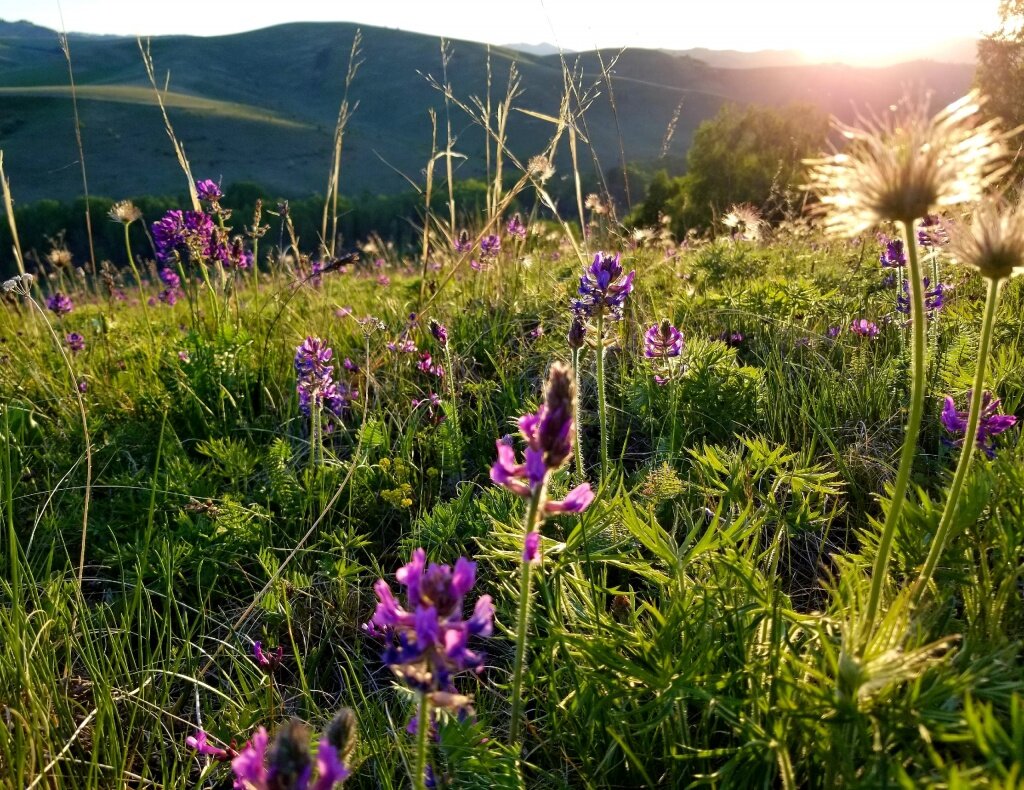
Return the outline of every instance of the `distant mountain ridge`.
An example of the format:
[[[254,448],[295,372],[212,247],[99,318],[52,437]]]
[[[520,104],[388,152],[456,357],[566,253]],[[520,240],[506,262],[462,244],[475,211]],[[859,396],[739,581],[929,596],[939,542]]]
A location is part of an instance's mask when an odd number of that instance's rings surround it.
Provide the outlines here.
[[[162,36],[150,40],[158,83],[169,74],[168,112],[197,177],[258,182],[286,197],[324,192],[336,119],[353,35],[362,28],[362,63],[349,98],[358,105],[346,135],[342,163],[342,190],[349,194],[395,192],[409,187],[406,177],[420,183],[431,152],[431,108],[444,118],[444,100],[423,75],[441,75],[438,37],[345,23],[296,23],[218,37]],[[949,102],[970,88],[972,66],[919,61],[881,69],[828,65],[775,64],[770,67],[717,67],[691,56],[637,49],[566,54],[566,63],[579,69],[595,97],[579,129],[594,153],[582,157],[588,171],[606,171],[620,161],[620,148],[627,161],[679,160],[686,151],[695,128],[727,101],[781,104],[804,100],[849,120],[857,106],[888,107],[909,86],[933,90],[935,103]],[[183,178],[153,98],[135,38],[70,35],[90,192],[111,197],[182,192]],[[77,197],[81,188],[65,61],[54,32],[25,23],[0,22],[0,150],[17,200]],[[487,95],[487,55],[491,58],[492,102],[501,98],[513,62],[523,91],[514,106],[549,115],[557,113],[563,86],[562,56],[537,54],[454,40],[447,76],[455,93],[467,102]],[[468,158],[457,161],[457,178],[483,175],[485,132],[471,119],[453,108],[454,149]],[[514,111],[509,119],[509,145],[521,162],[542,150],[553,129],[548,122]],[[556,161],[557,178],[567,177],[568,159]],[[601,68],[615,61],[613,72],[605,77]]]

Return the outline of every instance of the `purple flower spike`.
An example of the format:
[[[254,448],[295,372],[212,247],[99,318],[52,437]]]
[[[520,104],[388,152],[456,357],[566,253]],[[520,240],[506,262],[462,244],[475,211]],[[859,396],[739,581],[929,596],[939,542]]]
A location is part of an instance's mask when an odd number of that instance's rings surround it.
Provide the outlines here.
[[[581,513],[591,504],[595,496],[590,487],[589,483],[583,483],[570,491],[562,501],[548,501],[545,506],[545,513]]]
[[[532,531],[526,535],[524,542],[524,546],[522,558],[524,563],[532,563],[539,564],[540,560],[540,532]]]
[[[501,249],[501,244],[500,239],[497,235],[491,234],[484,237],[481,241],[481,257],[485,259],[496,257]]]
[[[509,235],[521,239],[525,239],[527,234],[527,229],[523,222],[520,214],[516,213],[506,225],[506,231]]]
[[[665,359],[679,356],[685,340],[683,334],[666,319],[660,323],[652,326],[646,332],[644,338],[645,342],[644,355],[650,359]]]
[[[607,315],[613,320],[621,320],[626,297],[632,292],[635,269],[624,276],[619,254],[611,255],[599,252],[581,277],[578,292],[579,298],[572,301],[573,311],[592,317],[599,315]]]
[[[890,238],[880,233],[879,240],[883,248],[879,258],[880,265],[884,268],[891,268],[906,266],[906,258],[903,241],[898,238]]]
[[[344,763],[337,749],[324,738],[319,743],[316,761],[317,773],[317,778],[312,786],[312,790],[332,790],[336,785],[344,782],[350,776],[350,772]]]
[[[60,292],[56,292],[46,299],[46,307],[59,316],[65,315],[71,312],[74,307],[73,303],[70,298]]]
[[[447,346],[448,340],[448,329],[442,324],[433,319],[430,320],[429,326],[432,336],[443,346]]]
[[[307,417],[311,416],[315,410],[319,409],[339,419],[343,417],[356,394],[345,383],[334,381],[333,352],[319,337],[309,336],[296,350],[294,364],[297,375],[296,391],[298,395],[300,412]],[[328,432],[333,429],[333,423],[329,423],[327,427]]]
[[[401,605],[385,580],[381,579],[373,586],[379,601],[376,610],[365,629],[370,635],[384,638],[388,644],[381,659],[399,676],[422,693],[456,692],[452,679],[457,672],[465,670],[481,671],[483,664],[483,655],[468,648],[468,637],[473,636],[488,636],[492,633],[494,608],[490,596],[482,596],[476,601],[472,617],[464,619],[464,599],[474,585],[476,563],[461,557],[454,566],[427,564],[425,550],[417,548],[409,562],[396,573],[396,581],[406,589],[406,606]]]
[[[994,437],[1004,432],[1016,424],[1017,418],[1013,415],[997,414],[1001,401],[993,396],[991,392],[985,391],[982,398],[982,404],[976,440],[976,444],[990,459],[995,458]],[[940,418],[947,431],[955,436],[961,436],[952,444],[962,447],[967,428],[968,412],[957,410],[952,396],[946,396],[943,410]],[[968,401],[973,397],[969,392]]]
[[[455,241],[454,246],[455,251],[460,254],[470,251],[473,246],[472,242],[468,233],[466,230],[462,230]]]

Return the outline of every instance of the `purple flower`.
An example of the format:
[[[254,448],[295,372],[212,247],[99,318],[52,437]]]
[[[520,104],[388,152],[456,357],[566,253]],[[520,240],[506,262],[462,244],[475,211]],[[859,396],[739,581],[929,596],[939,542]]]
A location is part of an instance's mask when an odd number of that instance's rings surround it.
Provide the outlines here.
[[[717,337],[717,338],[731,347],[737,347],[743,343],[746,337],[741,332],[737,331],[723,330]]]
[[[223,195],[218,185],[211,180],[207,179],[196,183],[196,190],[198,198],[205,201],[215,202],[219,200]]]
[[[572,301],[573,311],[590,316],[607,315],[614,320],[622,319],[622,312],[626,297],[632,292],[635,269],[624,276],[619,254],[611,255],[599,252],[581,277],[578,292],[579,298]]]
[[[837,325],[832,325],[827,328],[826,332],[826,336],[830,339],[834,339],[838,337],[841,332],[841,326]]]
[[[861,337],[872,338],[876,338],[879,334],[879,327],[874,323],[862,318],[853,321],[850,327],[850,331]]]
[[[412,340],[407,338],[407,339],[396,341],[389,341],[385,346],[391,351],[403,353],[416,353],[418,349]]]
[[[66,335],[66,341],[69,348],[74,354],[85,349],[85,342],[83,336],[76,332],[71,332]]]
[[[520,214],[516,213],[506,225],[506,232],[511,236],[521,239],[525,239],[527,234],[526,226],[524,225]]]
[[[523,562],[530,563],[540,563],[540,533],[536,531],[532,531],[524,538]]]
[[[188,351],[182,350],[178,352],[178,357],[181,362],[186,363],[190,363],[190,356]]]
[[[501,249],[501,245],[500,238],[496,235],[490,234],[481,239],[481,256],[486,259],[496,257]]]
[[[431,375],[441,378],[446,374],[444,368],[441,364],[433,362],[432,355],[428,352],[423,352],[420,356],[420,360],[417,364],[418,369]]]
[[[527,445],[522,464],[518,463],[514,449],[503,440],[496,441],[497,459],[490,471],[491,481],[523,497],[531,497],[541,487],[546,486],[548,475],[559,469],[571,456],[574,431],[574,386],[571,374],[563,364],[555,363],[551,368],[545,393],[545,402],[536,413],[521,416],[518,425]],[[551,501],[544,503],[544,513],[581,512],[590,504],[594,496],[587,482],[570,491],[563,501]]]
[[[268,653],[263,650],[261,641],[255,641],[253,647],[253,656],[258,666],[268,675],[273,674],[282,663],[284,652],[283,646],[279,645],[276,651]]]
[[[879,240],[883,247],[882,252],[879,258],[880,265],[884,268],[888,268],[901,267],[906,265],[906,258],[903,241],[898,238],[890,238],[880,233]]]
[[[652,325],[644,335],[645,344],[644,353],[648,359],[665,359],[679,356],[682,350],[684,339],[683,334],[666,319],[659,324]]]
[[[443,346],[447,346],[448,340],[448,332],[446,327],[442,324],[433,319],[430,319],[429,326],[432,336]]]
[[[571,349],[577,350],[583,347],[585,343],[587,327],[584,316],[574,312],[571,322],[567,337],[568,344]]]
[[[457,253],[465,253],[472,249],[473,246],[468,233],[466,230],[461,230],[454,244],[454,248]]]
[[[212,745],[208,742],[208,737],[204,730],[199,729],[194,735],[186,737],[185,742],[187,746],[195,750],[200,754],[209,756],[219,762],[224,762],[239,755],[233,747],[219,748]]]
[[[265,790],[268,786],[268,773],[265,762],[267,749],[269,742],[269,736],[265,728],[261,726],[246,746],[232,761],[232,769],[235,776],[234,786],[236,790]]]
[[[483,655],[468,648],[469,636],[488,636],[492,633],[494,608],[491,597],[485,594],[478,599],[469,618],[464,619],[464,598],[475,583],[476,564],[461,556],[453,566],[426,563],[425,550],[417,547],[408,563],[396,572],[396,579],[406,590],[406,605],[402,606],[384,579],[378,580],[374,586],[378,601],[375,613],[365,628],[370,635],[383,638],[388,644],[381,658],[396,674],[422,693],[455,692],[453,677],[458,671],[469,670],[480,671],[483,666]]]
[[[83,379],[80,379],[77,385],[78,391],[83,394],[87,392],[88,388],[87,380]]]
[[[217,250],[217,230],[213,219],[204,212],[172,210],[167,213],[151,227],[157,261],[167,265],[186,253],[190,260],[212,260]]]
[[[60,292],[56,292],[46,299],[46,307],[59,316],[63,316],[71,312],[74,307],[73,303],[70,298]]]
[[[929,277],[923,277],[924,301],[926,310],[931,311],[941,310],[944,305],[945,297],[948,286],[939,282],[934,288],[930,288],[930,281]],[[909,292],[909,281],[904,279],[902,286],[902,293],[898,294],[896,300],[896,311],[909,316],[911,308],[911,298]]]
[[[928,215],[923,218],[918,227],[917,235],[918,243],[925,248],[932,248],[938,246],[944,246],[948,244],[950,240],[949,234],[946,224],[939,215]]]
[[[350,777],[350,772],[344,763],[338,749],[324,738],[319,743],[316,761],[317,779],[312,785],[312,790],[332,790],[337,784],[341,784]]]
[[[297,375],[296,389],[299,400],[300,413],[308,417],[322,409],[328,414],[338,418],[342,417],[356,394],[343,383],[334,381],[334,366],[330,363],[334,353],[319,337],[309,336],[296,350],[294,364]],[[328,423],[326,430],[330,433],[333,429],[333,423]]]
[[[1014,426],[1018,420],[1014,415],[996,414],[1002,402],[993,396],[991,392],[985,391],[982,398],[981,411],[976,439],[977,447],[984,452],[989,459],[995,458],[994,437]],[[945,396],[945,403],[941,416],[941,421],[948,432],[961,438],[952,443],[956,446],[962,446],[967,429],[968,412],[957,411],[952,396]],[[968,393],[968,402],[972,397],[972,393]]]

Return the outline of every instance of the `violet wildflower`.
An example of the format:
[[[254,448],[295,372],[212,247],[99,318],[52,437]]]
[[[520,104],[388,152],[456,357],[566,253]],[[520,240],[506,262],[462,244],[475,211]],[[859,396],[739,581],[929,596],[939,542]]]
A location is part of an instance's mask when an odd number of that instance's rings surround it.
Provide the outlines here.
[[[945,302],[945,294],[948,288],[944,283],[937,283],[933,289],[929,277],[924,277],[922,281],[924,288],[924,300],[925,308],[930,311],[941,310]],[[896,310],[905,315],[909,315],[911,310],[911,297],[909,291],[909,281],[904,279],[901,293],[896,296]]]
[[[204,201],[213,202],[219,201],[223,194],[218,185],[211,180],[207,179],[196,182],[196,192],[199,199]]]
[[[448,342],[448,329],[442,324],[433,319],[431,319],[429,323],[429,328],[431,333],[436,340],[444,346],[447,346]]]
[[[151,226],[152,234],[157,259],[159,263],[169,264],[185,255],[192,261],[209,260],[213,257],[217,245],[216,238],[216,227],[212,218],[204,212],[171,210]]]
[[[422,352],[420,355],[420,360],[417,364],[417,369],[442,379],[445,375],[445,370],[442,365],[433,361],[432,355],[428,352]]]
[[[851,332],[859,336],[873,339],[879,335],[879,329],[876,324],[866,319],[861,318],[853,321],[850,327]]]
[[[519,420],[520,431],[526,442],[524,463],[518,463],[514,449],[500,439],[496,444],[498,457],[490,472],[491,481],[525,498],[538,497],[539,513],[583,512],[594,498],[589,483],[583,483],[571,491],[563,501],[544,501],[545,495],[537,493],[545,489],[549,475],[561,468],[571,455],[574,433],[574,402],[575,386],[568,369],[556,362],[551,369],[545,394],[545,402],[536,413],[522,416]]]
[[[457,253],[464,253],[470,251],[473,246],[472,242],[468,233],[466,230],[461,230],[454,244],[454,248]]]
[[[575,352],[582,348],[585,344],[587,327],[583,316],[574,312],[571,322],[567,337],[567,341],[570,348]]]
[[[613,320],[620,320],[626,297],[632,292],[635,269],[624,276],[619,254],[611,255],[599,251],[595,256],[593,263],[586,269],[581,277],[578,292],[579,298],[574,300],[572,304],[574,311],[593,317],[606,315]]]
[[[80,379],[77,385],[78,391],[83,394],[87,392],[88,388],[87,380],[83,379]]]
[[[158,295],[159,300],[170,306],[174,305],[181,294],[180,288],[181,280],[179,276],[174,270],[169,267],[164,267],[159,270],[158,274],[159,278],[165,287]]]
[[[74,353],[76,353],[84,350],[85,346],[85,342],[83,336],[77,332],[71,332],[66,335],[66,342],[70,350]]]
[[[994,398],[992,392],[987,391],[983,393],[978,427],[976,435],[976,446],[984,452],[989,459],[995,458],[994,437],[1014,426],[1018,420],[1015,416],[997,413],[1001,403],[1000,399]],[[957,410],[952,396],[946,396],[941,418],[942,424],[949,433],[961,437],[952,444],[962,447],[968,425],[968,412]],[[968,401],[973,397],[969,392]]]
[[[931,214],[925,216],[918,225],[917,237],[919,245],[925,248],[933,248],[948,245],[950,238],[947,226],[940,215]]]
[[[644,354],[648,359],[665,359],[679,356],[682,350],[684,339],[683,333],[671,324],[667,318],[659,324],[652,325],[645,334],[644,339],[645,343]]]
[[[485,258],[492,258],[497,256],[501,249],[501,245],[500,238],[496,235],[490,234],[481,239],[481,257]]]
[[[53,312],[58,316],[62,316],[71,312],[74,307],[72,300],[67,296],[60,292],[56,292],[47,298],[46,303],[47,308]]]
[[[880,265],[884,268],[904,267],[907,263],[906,255],[902,239],[896,237],[890,238],[880,233],[879,240],[883,248],[879,258]]]
[[[238,752],[232,745],[224,748],[216,747],[209,743],[207,734],[204,730],[200,729],[193,735],[186,738],[185,742],[188,747],[193,749],[202,755],[209,756],[218,762],[225,762],[238,756]]]
[[[360,369],[359,365],[351,360],[350,358],[346,357],[342,363],[342,367],[347,371],[354,373],[358,372]]]
[[[268,675],[272,675],[282,663],[284,654],[283,646],[279,645],[276,651],[268,652],[263,650],[261,641],[255,641],[253,647],[253,655],[257,665]]]
[[[827,328],[826,332],[826,336],[830,339],[836,339],[841,332],[841,326],[837,325],[832,325]]]
[[[524,563],[539,564],[540,560],[540,541],[541,537],[540,532],[532,531],[524,538],[524,546],[522,559]]]
[[[328,422],[325,430],[320,420],[324,412],[338,419],[343,417],[354,395],[345,384],[334,380],[334,368],[331,362],[333,351],[318,337],[310,336],[297,348],[294,361],[297,378],[296,388],[300,411],[304,416],[313,418],[312,426],[314,458],[322,452],[322,431],[333,432],[333,422]]]
[[[408,338],[404,339],[405,340],[390,341],[386,344],[386,348],[391,351],[398,353],[416,353],[418,350],[415,342]]]
[[[506,231],[509,235],[520,239],[525,240],[527,233],[527,229],[523,222],[520,214],[516,213],[509,221],[506,226]]]
[[[185,363],[189,363],[191,361],[188,351],[182,350],[178,352],[178,357],[181,362]]]

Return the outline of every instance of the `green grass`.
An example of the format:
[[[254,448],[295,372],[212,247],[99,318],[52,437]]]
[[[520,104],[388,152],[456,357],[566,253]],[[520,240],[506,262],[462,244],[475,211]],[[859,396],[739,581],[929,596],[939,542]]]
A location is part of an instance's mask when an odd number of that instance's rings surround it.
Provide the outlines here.
[[[505,744],[523,502],[488,482],[495,441],[538,403],[545,368],[567,356],[568,303],[581,268],[558,234],[530,236],[529,265],[506,249],[493,270],[464,273],[439,290],[428,313],[448,326],[461,432],[411,406],[411,399],[448,388],[416,368],[417,356],[388,351],[418,306],[419,275],[395,256],[381,287],[370,255],[353,273],[329,273],[318,290],[271,260],[254,283],[251,273],[234,278],[227,295],[199,287],[193,299],[149,308],[152,340],[139,303],[108,299],[99,280],[50,282],[46,288],[71,288],[77,308],[53,327],[83,334],[88,348],[65,364],[40,313],[18,298],[0,312],[0,494],[5,536],[0,554],[0,783],[10,787],[228,786],[228,768],[196,759],[183,742],[199,725],[225,743],[296,716],[319,728],[344,704],[357,710],[361,734],[352,787],[405,787],[415,744],[404,731],[414,701],[379,662],[379,645],[359,630],[374,611],[373,581],[392,576],[417,545],[440,563],[468,554],[478,561],[477,591],[495,596],[498,621],[484,673],[456,681],[476,701],[476,720],[442,726],[434,766],[457,787],[1016,787],[1024,753],[1024,605],[1019,590],[1024,548],[1024,453],[1015,431],[1003,438],[995,462],[978,459],[965,487],[966,503],[937,575],[937,593],[912,613],[898,592],[925,558],[956,452],[945,446],[938,414],[945,392],[962,399],[973,372],[981,283],[945,260],[943,278],[958,286],[930,329],[932,356],[924,430],[884,598],[883,625],[861,660],[851,654],[886,500],[878,495],[894,476],[907,396],[907,337],[871,250],[783,230],[765,245],[712,241],[669,255],[667,240],[623,254],[638,279],[606,365],[612,474],[590,510],[546,524],[525,679],[526,745],[521,766]],[[361,369],[338,373],[361,391],[350,413],[327,441],[324,465],[312,465],[307,425],[298,414],[292,360],[296,345],[314,333]],[[1004,292],[989,380],[1010,411],[1024,403],[1019,322],[1024,292],[1015,281]],[[641,351],[642,331],[667,316],[687,335],[682,379],[659,388]],[[580,415],[589,478],[596,486],[598,449],[592,351],[584,356]],[[879,339],[827,338],[827,328],[864,316],[883,326]],[[250,658],[254,639],[286,648],[284,666],[269,679]],[[75,584],[85,486],[91,485],[84,584]],[[94,474],[86,481],[84,436],[73,382],[82,379]],[[407,333],[421,349],[443,357],[421,318]],[[457,259],[438,249],[430,281],[440,283]],[[624,249],[621,238],[595,235],[590,249]],[[386,325],[366,335],[357,320],[369,313]],[[745,336],[734,348],[718,339],[724,330]],[[557,494],[571,483],[565,471],[553,481]]]

